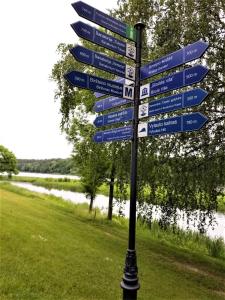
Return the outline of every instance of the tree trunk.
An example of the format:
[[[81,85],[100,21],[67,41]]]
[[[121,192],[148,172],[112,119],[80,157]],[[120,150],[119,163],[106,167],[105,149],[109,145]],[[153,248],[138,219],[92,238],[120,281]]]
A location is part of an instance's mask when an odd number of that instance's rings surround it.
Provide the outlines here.
[[[115,168],[113,164],[111,171],[110,182],[109,197],[108,214],[108,220],[112,220],[113,204],[114,187]]]
[[[93,195],[91,195],[90,200],[89,208],[89,212],[92,212],[93,207],[93,203],[94,199]]]

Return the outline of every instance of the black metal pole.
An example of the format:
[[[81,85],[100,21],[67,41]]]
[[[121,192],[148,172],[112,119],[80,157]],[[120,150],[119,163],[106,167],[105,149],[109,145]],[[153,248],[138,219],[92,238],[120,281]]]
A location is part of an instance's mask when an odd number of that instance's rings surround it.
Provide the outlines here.
[[[130,205],[129,228],[129,234],[128,247],[125,262],[124,274],[121,282],[121,286],[123,290],[123,300],[137,300],[137,291],[140,287],[137,276],[138,270],[136,260],[135,240],[136,230],[136,207],[137,185],[137,164],[138,142],[138,113],[140,101],[140,75],[141,59],[142,37],[142,32],[145,26],[142,22],[138,22],[135,26],[137,34],[136,43],[136,63],[135,67],[136,71],[135,79],[134,100],[134,108],[133,131],[133,137],[131,147],[131,168],[130,191]]]

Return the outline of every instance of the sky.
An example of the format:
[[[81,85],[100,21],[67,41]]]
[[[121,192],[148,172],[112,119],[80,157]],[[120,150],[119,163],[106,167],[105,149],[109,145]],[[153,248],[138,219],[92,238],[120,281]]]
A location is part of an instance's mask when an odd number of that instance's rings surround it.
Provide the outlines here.
[[[1,1],[0,8],[1,45],[0,50],[0,143],[14,153],[17,158],[31,158],[35,159],[60,158],[66,158],[70,156],[73,147],[67,141],[65,135],[61,134],[60,127],[59,100],[55,101],[54,96],[55,84],[49,78],[53,66],[57,61],[58,57],[56,51],[57,45],[62,42],[75,44],[78,40],[75,33],[70,26],[70,24],[82,19],[77,14],[70,4],[76,1],[62,0],[41,0],[37,1],[27,0],[23,0],[15,1]],[[107,9],[116,7],[117,0],[85,0],[86,3],[102,11],[107,12]],[[84,22],[88,23],[84,18]]]

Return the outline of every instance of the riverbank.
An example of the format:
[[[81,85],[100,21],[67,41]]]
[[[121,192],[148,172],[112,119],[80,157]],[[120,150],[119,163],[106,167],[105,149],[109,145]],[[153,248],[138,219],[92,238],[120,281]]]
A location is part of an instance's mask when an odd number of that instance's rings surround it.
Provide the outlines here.
[[[57,178],[48,177],[43,178],[37,177],[32,177],[32,173],[31,176],[13,176],[10,180],[5,176],[1,178],[7,181],[24,182],[26,182],[31,183],[37,186],[41,186],[46,188],[49,189],[55,189],[69,191],[81,193],[84,193],[84,188],[80,180],[78,179],[73,179],[65,177]],[[108,196],[108,188],[107,184],[102,184],[98,191],[98,193],[103,195]]]
[[[56,189],[70,191],[75,192],[84,193],[84,189],[82,184],[80,180],[78,179],[71,179],[61,175],[60,177],[62,178],[54,178],[50,177],[48,178],[32,177],[32,173],[30,173],[29,176],[13,176],[11,180],[21,182],[27,182],[31,183],[35,185],[44,187],[48,189]],[[225,214],[225,195],[223,196],[219,196],[218,199],[218,207],[217,211]],[[106,196],[108,196],[109,192],[109,187],[110,186],[105,183],[100,186],[98,190],[98,194]],[[4,180],[8,180],[7,176],[3,176]],[[129,197],[129,189],[128,187],[127,191],[128,199]],[[117,196],[116,193],[116,189],[115,192],[115,197]],[[51,176],[51,174],[48,175]]]
[[[128,221],[122,218],[114,217],[112,222],[107,221],[98,211],[93,215],[88,213],[88,207],[84,205],[75,205],[53,196],[48,196],[35,193],[6,184],[1,183],[1,216],[2,220],[1,243],[2,262],[1,275],[2,299],[47,299],[110,300],[121,299],[122,292],[119,285],[123,271],[127,241]],[[218,258],[209,257],[207,247],[196,238],[196,247],[191,248],[183,244],[184,235],[167,237],[171,234],[161,231],[156,226],[151,230],[137,223],[137,245],[139,276],[142,289],[138,292],[139,300],[160,299],[177,299],[220,300],[225,298],[225,264],[224,257]]]

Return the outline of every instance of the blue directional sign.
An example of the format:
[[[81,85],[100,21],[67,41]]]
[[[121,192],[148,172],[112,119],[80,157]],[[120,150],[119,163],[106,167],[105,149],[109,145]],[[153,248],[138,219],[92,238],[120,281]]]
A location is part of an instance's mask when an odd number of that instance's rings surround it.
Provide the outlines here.
[[[107,98],[106,98],[102,100],[97,101],[94,105],[94,110],[95,112],[99,112],[110,109],[116,107],[131,103],[133,102],[131,101],[126,99],[114,97],[112,96]]]
[[[143,99],[148,97],[157,95],[159,94],[168,92],[168,91],[176,89],[196,83],[200,82],[206,75],[208,73],[208,69],[205,67],[200,65],[196,65],[196,66],[189,68],[186,69],[180,72],[173,73],[169,75],[158,80],[152,82],[148,84],[141,86],[140,91],[140,99]]]
[[[156,100],[154,100],[148,103],[143,104],[139,106],[139,118],[142,118],[152,116],[177,110],[194,106],[201,104],[208,94],[207,92],[200,88],[195,89],[178,94]]]
[[[178,66],[183,64],[201,57],[207,49],[209,46],[209,44],[203,41],[200,40],[172,53],[169,54],[141,67],[140,72],[140,79],[143,80],[150,77],[160,73]]]
[[[123,140],[127,140],[132,139],[133,133],[133,131],[132,126],[124,126],[126,127],[122,127],[111,129],[109,130],[96,132],[94,136],[93,135],[93,140],[98,143],[105,142],[118,141]]]
[[[136,40],[136,30],[135,28],[120,21],[100,11],[81,1],[79,1],[72,4],[73,7],[78,14],[80,16],[99,25],[108,29],[126,38],[130,39],[134,41]]]
[[[133,119],[133,108],[128,108],[123,110],[114,112],[104,115],[98,116],[94,121],[94,125],[97,127],[99,127],[113,124],[122,122],[129,121]]]
[[[163,119],[146,123],[140,123],[138,126],[138,137],[154,136],[155,135],[169,134],[181,132],[194,131],[201,129],[208,119],[202,114],[198,112],[197,113],[193,113],[185,115],[178,116],[166,119]]]
[[[105,93],[106,94],[113,95],[119,97],[125,98],[131,100],[133,100],[134,96],[134,87],[129,86],[109,80],[79,72],[75,71],[72,71],[64,75],[65,79],[71,84],[76,87],[79,87],[92,90],[95,91],[100,91]]]
[[[72,24],[71,25],[71,26],[78,36],[87,40],[88,40],[93,43],[97,44],[101,46],[117,53],[135,60],[136,58],[136,49],[134,45],[125,42],[115,38],[114,37],[107,34],[98,30],[91,26],[80,21]]]
[[[113,81],[122,83],[123,84],[130,85],[128,82],[127,84],[125,78],[117,77],[119,78],[114,79]],[[94,93],[95,97],[98,98],[102,98],[100,97],[105,96],[105,94],[101,93]]]
[[[75,46],[74,48],[70,49],[71,54],[75,57],[75,59],[83,63],[91,65],[99,69],[113,73],[122,77],[125,77],[131,80],[135,80],[135,68],[126,64],[122,62],[111,58],[107,56],[88,49],[81,46]]]

